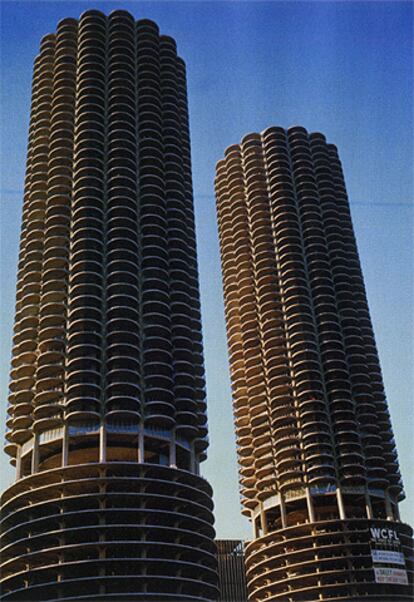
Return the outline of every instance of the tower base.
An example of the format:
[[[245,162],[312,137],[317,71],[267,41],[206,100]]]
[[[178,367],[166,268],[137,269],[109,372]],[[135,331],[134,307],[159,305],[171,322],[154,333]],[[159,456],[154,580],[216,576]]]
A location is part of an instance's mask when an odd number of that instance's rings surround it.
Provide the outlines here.
[[[179,602],[186,601],[209,602],[218,597],[211,489],[203,478],[185,471],[157,465],[117,462],[68,466],[37,473],[19,480],[5,491],[2,498],[2,542],[1,546],[3,602],[47,601],[76,602],[97,600],[118,602],[147,600]]]
[[[252,541],[246,548],[246,567],[249,598],[252,602],[320,602],[325,600],[331,602],[358,602],[371,600],[377,602],[400,602],[413,600],[413,577],[412,530],[407,524],[385,520],[350,519],[346,520],[330,520],[296,525],[270,532]]]

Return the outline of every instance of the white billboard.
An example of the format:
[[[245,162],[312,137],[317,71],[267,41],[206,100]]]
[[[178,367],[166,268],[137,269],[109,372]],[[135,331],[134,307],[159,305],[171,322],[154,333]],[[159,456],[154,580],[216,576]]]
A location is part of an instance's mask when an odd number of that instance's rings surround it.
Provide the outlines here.
[[[374,563],[383,563],[400,565],[405,566],[405,559],[403,553],[396,551],[379,549],[375,549],[371,551],[372,557]]]
[[[383,567],[374,567],[375,579],[376,583],[391,584],[408,585],[408,580],[406,571],[402,569],[389,568]]]

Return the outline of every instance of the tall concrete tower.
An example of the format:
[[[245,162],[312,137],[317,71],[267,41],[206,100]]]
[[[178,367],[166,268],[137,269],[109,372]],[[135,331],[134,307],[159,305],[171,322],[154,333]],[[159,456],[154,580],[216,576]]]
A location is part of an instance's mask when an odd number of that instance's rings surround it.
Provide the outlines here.
[[[217,166],[216,188],[229,353],[244,513],[251,519],[255,535],[246,550],[247,578],[251,601],[369,600],[411,600],[412,591],[407,581],[412,579],[411,529],[399,520],[398,503],[404,497],[399,473],[395,447],[342,172],[336,148],[319,133],[309,134],[302,126],[286,130],[275,126],[259,134],[248,134],[239,145],[230,146]]]
[[[118,10],[108,17],[97,11],[88,11],[79,18],[60,21],[56,33],[44,37],[35,64],[19,266],[6,450],[16,467],[16,481],[3,495],[2,575],[4,601],[133,600],[209,601],[216,598],[216,569],[211,488],[199,474],[199,463],[206,458],[207,438],[205,393],[190,158],[185,69],[173,39],[159,34],[156,24],[147,20],[136,22],[130,14]]]

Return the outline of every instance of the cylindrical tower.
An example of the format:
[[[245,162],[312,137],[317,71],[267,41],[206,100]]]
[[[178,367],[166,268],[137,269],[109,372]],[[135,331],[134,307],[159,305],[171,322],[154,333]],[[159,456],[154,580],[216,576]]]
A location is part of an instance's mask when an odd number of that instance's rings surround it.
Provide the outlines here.
[[[259,134],[247,134],[239,145],[230,146],[217,166],[216,189],[228,341],[243,507],[253,524],[254,537],[246,550],[247,576],[250,598],[255,601],[371,600],[411,600],[411,590],[407,580],[412,578],[412,530],[399,520],[398,503],[403,497],[396,453],[341,166],[336,148],[319,133],[308,133],[303,127],[282,128],[272,127]]]
[[[199,474],[199,463],[206,458],[207,438],[205,393],[190,158],[185,69],[172,38],[159,34],[157,25],[149,20],[137,21],[125,11],[114,11],[109,17],[92,9],[79,18],[61,20],[55,34],[44,36],[34,68],[31,118],[21,238],[6,450],[16,467],[16,482],[3,495],[2,573],[4,602],[32,600],[189,600],[208,601],[217,598],[211,487]]]

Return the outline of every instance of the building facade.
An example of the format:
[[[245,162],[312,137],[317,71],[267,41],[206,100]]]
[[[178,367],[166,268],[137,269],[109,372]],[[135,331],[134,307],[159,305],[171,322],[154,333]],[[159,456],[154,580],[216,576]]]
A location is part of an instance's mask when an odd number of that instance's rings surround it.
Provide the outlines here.
[[[251,601],[278,600],[285,602],[324,600],[412,600],[412,530],[399,519],[398,504],[404,497],[388,410],[351,219],[343,175],[336,148],[319,133],[308,133],[305,129],[272,127],[259,134],[248,134],[241,143],[229,147],[217,166],[216,191],[227,329],[243,510],[253,523],[253,538],[246,548],[246,573]]]
[[[247,602],[247,593],[245,563],[245,542],[241,540],[217,540],[216,539],[220,596],[218,602]]]
[[[16,482],[2,494],[2,584],[4,601],[47,600],[212,600],[218,597],[211,486],[199,475],[199,463],[205,459],[207,446],[206,406],[192,191],[185,67],[172,38],[160,34],[156,24],[145,19],[137,22],[126,11],[115,11],[108,17],[92,9],[79,18],[60,21],[56,33],[44,37],[34,67],[30,128],[22,224],[6,450],[16,467]]]

